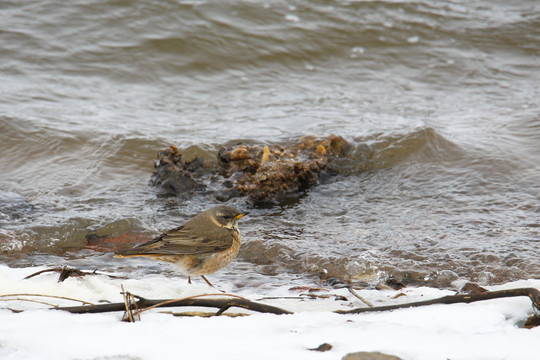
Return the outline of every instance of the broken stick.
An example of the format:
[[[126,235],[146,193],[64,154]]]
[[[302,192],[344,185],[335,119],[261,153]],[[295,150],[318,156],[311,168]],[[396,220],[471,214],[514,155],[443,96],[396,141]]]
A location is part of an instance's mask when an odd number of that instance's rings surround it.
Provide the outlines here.
[[[452,295],[430,300],[393,305],[362,308],[357,308],[349,310],[337,310],[336,313],[343,314],[355,314],[367,312],[386,311],[406,308],[440,304],[469,303],[479,301],[501,298],[524,296],[526,296],[530,298],[536,311],[540,311],[540,290],[533,288],[517,288],[519,289],[514,289],[495,291],[490,291],[482,293],[461,295]]]
[[[157,305],[161,307],[182,307],[186,306],[195,307],[213,307],[219,309],[216,315],[220,314],[232,307],[238,307],[257,312],[266,313],[270,313],[279,315],[284,314],[293,314],[290,312],[280,308],[269,305],[253,302],[249,300],[240,298],[224,299],[210,299],[192,298],[173,300],[155,300],[138,297],[138,299],[134,304],[141,310],[145,308]],[[125,311],[127,305],[123,302],[119,303],[92,305],[63,307],[53,308],[56,310],[61,310],[79,314],[90,313],[98,313],[120,311]]]

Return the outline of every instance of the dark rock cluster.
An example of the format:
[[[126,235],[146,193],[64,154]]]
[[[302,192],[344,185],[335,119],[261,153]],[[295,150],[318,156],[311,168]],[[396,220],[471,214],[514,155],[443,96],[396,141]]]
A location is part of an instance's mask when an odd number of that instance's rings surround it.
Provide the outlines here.
[[[215,155],[216,159],[209,159],[204,156],[192,156],[189,161],[185,159],[183,153],[173,146],[159,152],[151,182],[152,185],[159,186],[168,194],[176,196],[208,191],[214,192],[218,198],[245,197],[254,204],[277,203],[298,198],[308,189],[318,184],[323,176],[336,174],[332,161],[347,156],[351,146],[343,137],[332,135],[324,138],[303,137],[287,145],[271,144],[267,145],[255,144],[241,144],[221,147]]]

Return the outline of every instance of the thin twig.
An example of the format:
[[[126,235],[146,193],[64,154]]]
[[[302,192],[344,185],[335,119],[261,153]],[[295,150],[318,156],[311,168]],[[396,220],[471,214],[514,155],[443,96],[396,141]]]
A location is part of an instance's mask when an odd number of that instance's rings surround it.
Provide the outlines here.
[[[103,275],[108,277],[111,279],[127,279],[124,277],[118,276],[102,273],[98,273],[97,270],[90,272],[79,270],[65,266],[63,267],[57,267],[55,268],[42,270],[27,276],[23,279],[25,280],[47,272],[56,272],[60,273],[58,282],[63,282],[67,278],[74,275],[76,276],[97,275]]]
[[[135,309],[135,314],[137,315],[138,319],[138,321],[141,321],[141,311],[140,311],[136,300],[136,296],[128,292],[130,299],[130,303]]]
[[[257,301],[266,300],[305,300],[305,297],[297,296],[270,296],[266,297],[262,297],[257,299]]]
[[[62,269],[61,267],[57,267],[55,268],[42,270],[34,273],[25,277],[24,276],[24,280],[26,280],[38,275],[43,274],[41,273],[52,272],[58,272],[62,271]]]
[[[59,308],[59,305],[56,305],[42,301],[30,299],[20,298],[15,298],[11,299],[0,299],[0,301],[24,301],[36,303],[42,304],[53,307],[54,308]]]
[[[122,293],[124,301],[125,310],[123,318],[123,321],[125,321],[129,320],[129,322],[134,322],[133,316],[132,314],[130,305],[128,303],[128,294],[124,289],[123,284],[121,284]]]
[[[96,304],[90,302],[78,299],[60,296],[52,295],[36,294],[32,294],[23,293],[19,294],[6,294],[0,295],[0,298],[4,297],[21,296],[28,296],[43,297],[47,297],[60,299],[78,302],[88,305],[94,305]]]
[[[374,307],[373,304],[372,304],[359,295],[353,288],[349,286],[348,289],[351,294],[360,300],[364,303],[371,308]]]

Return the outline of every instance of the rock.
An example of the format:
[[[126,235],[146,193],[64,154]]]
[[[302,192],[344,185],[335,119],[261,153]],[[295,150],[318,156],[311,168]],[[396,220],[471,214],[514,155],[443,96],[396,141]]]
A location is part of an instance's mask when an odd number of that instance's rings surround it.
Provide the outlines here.
[[[155,163],[154,167],[155,169],[151,181],[150,180],[151,185],[160,185],[163,191],[169,195],[177,195],[191,193],[199,185],[192,177],[192,172],[196,171],[199,165],[197,160],[190,162],[182,161],[182,155],[175,146],[170,146],[170,147],[158,153],[158,159]]]
[[[467,282],[460,290],[461,293],[472,294],[484,293],[488,291],[488,290],[475,283]]]
[[[344,360],[400,360],[402,359],[396,356],[390,355],[389,355],[378,352],[354,352],[356,353],[351,353],[346,355],[341,359]]]
[[[190,194],[197,191],[214,192],[217,198],[225,200],[232,197],[245,197],[254,204],[279,203],[300,197],[308,189],[319,184],[323,176],[336,174],[337,170],[332,167],[334,161],[347,156],[352,147],[343,137],[331,135],[325,138],[303,137],[288,145],[277,145],[242,144],[221,147],[217,152],[215,161],[202,160],[196,156],[189,161],[185,160],[183,155],[174,145],[159,152],[151,182],[152,185],[159,186],[168,194],[176,196]]]
[[[229,161],[234,161],[247,160],[252,158],[252,156],[246,147],[241,145],[235,148],[230,152]]]
[[[332,349],[332,345],[327,343],[323,343],[316,348],[311,348],[308,350],[315,351],[324,352],[328,351]]]
[[[404,284],[400,281],[392,277],[389,277],[386,281],[386,285],[390,287],[395,290],[400,290],[404,288],[405,288],[405,284]]]
[[[5,254],[22,251],[24,248],[24,243],[14,231],[4,229],[0,229],[0,254]]]

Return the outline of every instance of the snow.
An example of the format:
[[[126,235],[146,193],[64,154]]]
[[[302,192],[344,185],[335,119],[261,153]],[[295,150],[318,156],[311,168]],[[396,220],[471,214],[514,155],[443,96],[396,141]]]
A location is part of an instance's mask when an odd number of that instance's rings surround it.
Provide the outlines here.
[[[142,321],[131,323],[121,322],[121,312],[82,315],[47,309],[46,305],[31,302],[0,299],[0,359],[168,359],[188,358],[207,359],[339,359],[348,353],[360,351],[377,351],[407,359],[538,359],[538,345],[540,338],[540,328],[526,329],[518,327],[532,312],[531,301],[525,297],[489,300],[470,304],[438,305],[384,312],[349,315],[335,314],[333,310],[365,306],[345,289],[331,290],[327,294],[345,295],[350,301],[338,301],[332,296],[326,299],[298,299],[299,293],[284,286],[266,294],[255,293],[246,288],[236,293],[252,300],[266,303],[294,311],[294,315],[277,315],[253,313],[243,309],[230,309],[229,313],[250,313],[250,316],[236,317],[221,316],[208,318],[172,316],[165,311],[185,312],[186,308],[162,308],[142,313]],[[81,278],[69,278],[61,283],[57,282],[58,274],[52,273],[43,274],[27,280],[21,280],[26,276],[44,268],[10,268],[0,264],[0,295],[30,293],[57,295],[95,302],[105,299],[114,302],[122,302],[121,283],[129,292],[149,298],[179,298],[201,293],[215,293],[214,289],[199,283],[190,285],[182,278],[170,278],[163,276],[149,276],[142,279],[114,280],[104,276],[88,276]],[[358,294],[375,305],[390,304],[430,299],[452,294],[452,291],[429,288],[407,288],[400,291],[358,290]],[[495,290],[522,287],[540,287],[540,280],[523,280],[489,288]],[[33,299],[64,305],[80,305],[72,301],[44,298]],[[323,343],[332,344],[332,350],[325,352],[309,351]],[[296,298],[260,299],[266,297],[286,297]],[[393,299],[401,291],[407,295]],[[18,314],[9,309],[26,310]]]

